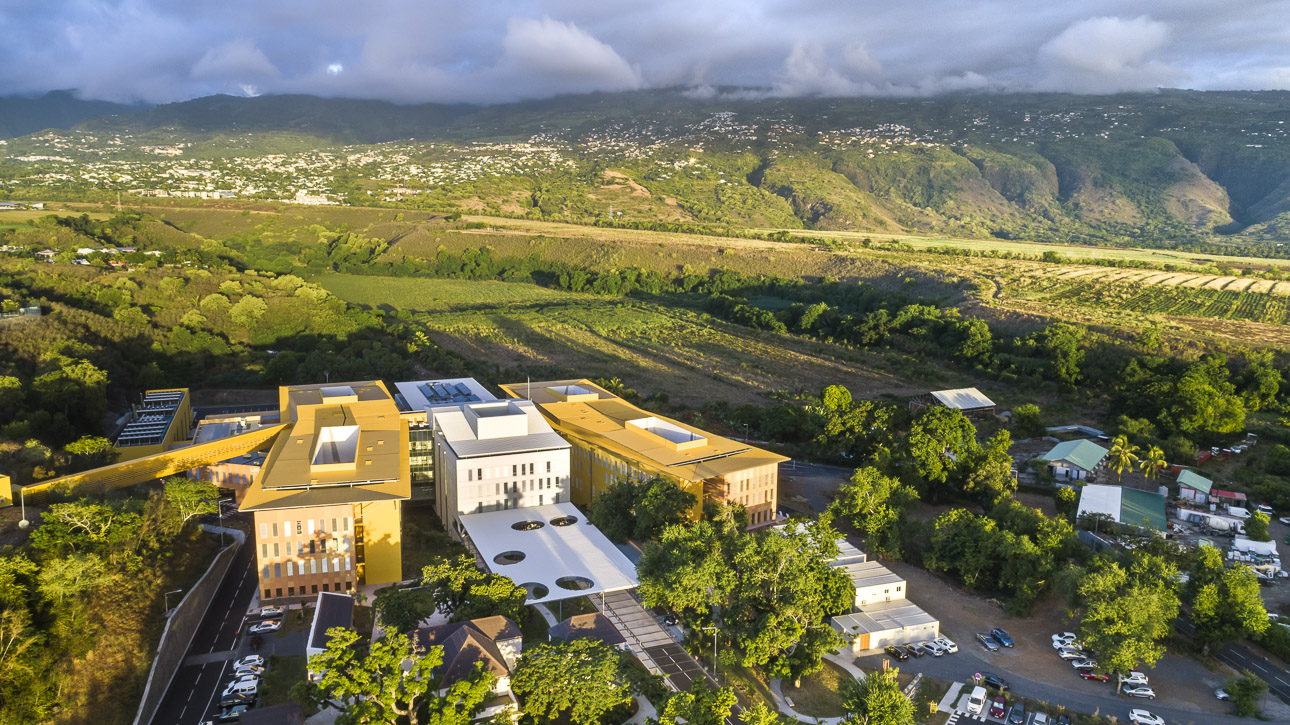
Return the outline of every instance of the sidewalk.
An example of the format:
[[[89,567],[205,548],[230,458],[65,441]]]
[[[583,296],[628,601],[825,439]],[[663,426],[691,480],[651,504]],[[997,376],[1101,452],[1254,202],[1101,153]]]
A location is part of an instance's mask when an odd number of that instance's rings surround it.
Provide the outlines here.
[[[783,694],[782,687],[782,679],[773,677],[770,681],[770,689],[777,708],[780,712],[800,722],[813,723],[828,725],[837,725],[843,721],[844,717],[818,718],[801,714],[795,711]],[[846,654],[826,654],[823,658],[843,669],[857,681],[863,682],[866,676],[863,670],[856,666],[847,652]]]
[[[952,712],[959,693],[963,686],[963,682],[953,682],[949,689],[938,705],[938,710],[942,712]]]

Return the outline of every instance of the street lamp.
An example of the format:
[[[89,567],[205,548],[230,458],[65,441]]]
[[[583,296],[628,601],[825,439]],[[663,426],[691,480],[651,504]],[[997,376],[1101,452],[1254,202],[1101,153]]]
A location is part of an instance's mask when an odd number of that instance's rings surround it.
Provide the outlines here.
[[[30,524],[30,523],[25,514],[25,487],[20,487],[20,493],[22,513],[22,517],[19,523],[19,527],[22,529],[26,529]]]
[[[714,643],[713,648],[713,668],[714,680],[717,680],[717,685],[720,685],[718,677],[717,664],[717,632],[719,631],[719,627],[714,626],[704,627],[703,631],[713,630]]]
[[[184,590],[180,589],[167,592],[163,595],[164,606],[166,614],[170,612],[170,609],[168,603],[168,597],[172,594],[180,593]]]
[[[749,425],[748,423],[744,423],[745,433],[745,443],[749,443]]]

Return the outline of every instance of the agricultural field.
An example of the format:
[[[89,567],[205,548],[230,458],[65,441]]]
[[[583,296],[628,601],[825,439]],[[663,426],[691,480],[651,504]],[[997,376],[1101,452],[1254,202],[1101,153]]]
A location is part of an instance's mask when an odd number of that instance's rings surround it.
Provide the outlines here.
[[[897,357],[749,330],[686,308],[671,308],[648,302],[560,292],[520,283],[393,278],[331,274],[315,280],[338,297],[360,305],[411,312],[414,320],[438,343],[470,359],[490,361],[498,371],[509,368],[541,376],[621,377],[645,393],[665,392],[672,402],[692,405],[718,398],[735,404],[766,401],[776,391],[816,391],[829,384],[842,383],[868,397],[915,394],[931,385],[952,384],[938,368],[913,369]]]

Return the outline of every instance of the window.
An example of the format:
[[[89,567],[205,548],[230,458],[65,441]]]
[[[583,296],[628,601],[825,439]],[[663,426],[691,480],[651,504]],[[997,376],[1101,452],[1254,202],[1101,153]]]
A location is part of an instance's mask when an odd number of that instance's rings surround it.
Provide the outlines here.
[[[315,523],[312,519],[308,521],[308,534],[311,536],[315,534]]]
[[[530,462],[528,466],[528,471],[529,475],[533,475],[535,471],[535,463]]]
[[[332,572],[340,572],[340,557],[336,557],[332,559]]]
[[[350,591],[354,588],[353,587],[352,581],[346,580],[345,585],[346,591]]]
[[[282,589],[280,588],[276,588],[276,595],[278,598],[282,597]]]
[[[474,480],[474,470],[472,469],[467,469],[468,477],[468,482],[473,482]]]
[[[482,468],[478,469],[476,469],[476,477],[482,480],[483,478],[482,472]]]
[[[481,500],[477,505],[476,513],[479,513],[483,511],[483,504]]]
[[[270,565],[266,564],[263,568],[262,577],[264,579],[270,578]]]
[[[297,555],[302,556],[304,552],[304,540],[297,542]]]
[[[311,585],[311,587],[312,593],[316,594],[318,591],[318,585],[314,584],[315,585]]]
[[[348,532],[350,529],[350,518],[345,516],[342,520],[343,526],[343,531]]]
[[[278,535],[278,523],[273,521],[272,526],[272,536],[276,538]]]
[[[331,530],[333,534],[339,531],[337,524],[337,519],[332,517],[331,524]]]
[[[327,532],[326,525],[326,519],[318,519],[318,531],[325,534]]]
[[[268,538],[267,529],[267,524],[261,523],[259,528],[260,532],[260,538]]]
[[[302,527],[302,523],[299,519],[295,522],[296,534],[299,535],[303,533]]]
[[[327,552],[328,539],[324,539],[320,541],[320,550],[323,554]]]
[[[311,559],[309,563],[310,565],[310,574],[317,574],[317,559]]]
[[[261,558],[268,558],[268,543],[262,545]]]
[[[351,557],[346,556],[348,557],[344,557],[344,565],[345,571],[351,571]]]
[[[271,589],[266,588],[264,591],[264,599],[268,599],[272,598]]]
[[[273,564],[274,578],[281,578],[281,565],[282,564],[278,563]]]
[[[280,556],[279,548],[279,544],[275,542],[273,545],[273,555],[275,559]]]
[[[289,561],[286,564],[287,576],[289,577],[294,576],[294,571],[293,562]]]
[[[547,460],[545,465],[546,469],[545,472],[550,474],[551,470],[551,462]]]
[[[502,491],[501,490],[502,483],[496,483],[495,486],[495,495],[500,495]]]
[[[328,561],[325,557],[321,561],[321,569],[322,573],[328,573]]]
[[[518,466],[514,465],[512,465],[512,471],[511,475],[513,476],[517,476],[518,474]]]
[[[539,506],[544,504],[544,495],[539,495]]]
[[[288,596],[294,596],[295,594],[295,587],[293,586],[289,586],[288,589]]]
[[[322,586],[323,588],[323,592],[328,592],[330,591],[328,583],[324,583]]]
[[[309,554],[316,554],[316,540],[309,540]]]

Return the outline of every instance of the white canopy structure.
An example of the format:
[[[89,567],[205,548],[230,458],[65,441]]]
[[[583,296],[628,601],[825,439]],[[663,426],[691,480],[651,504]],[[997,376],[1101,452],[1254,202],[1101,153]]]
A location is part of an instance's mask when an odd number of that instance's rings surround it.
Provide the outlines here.
[[[570,503],[544,505],[463,515],[459,519],[469,543],[474,546],[490,571],[507,576],[529,591],[528,605],[634,588],[639,585],[633,563]]]

